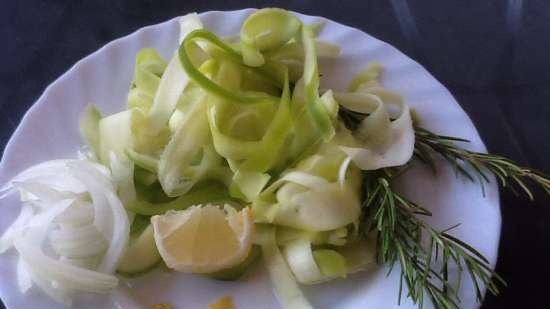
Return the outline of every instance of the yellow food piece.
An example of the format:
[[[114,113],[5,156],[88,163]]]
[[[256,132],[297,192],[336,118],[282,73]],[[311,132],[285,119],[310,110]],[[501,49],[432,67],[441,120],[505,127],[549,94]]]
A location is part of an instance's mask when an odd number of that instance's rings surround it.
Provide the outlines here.
[[[174,307],[168,304],[156,304],[152,306],[151,309],[175,309]]]
[[[232,298],[229,296],[224,296],[220,298],[216,301],[216,302],[208,306],[207,309],[236,309],[236,308],[233,303]]]
[[[213,205],[196,206],[180,211],[170,211],[163,215],[152,216],[151,220],[154,230],[155,242],[162,257],[168,267],[178,271],[191,273],[204,274],[212,273],[238,265],[245,260],[251,249],[254,236],[254,223],[252,213],[247,207],[238,212],[228,206],[226,211]]]

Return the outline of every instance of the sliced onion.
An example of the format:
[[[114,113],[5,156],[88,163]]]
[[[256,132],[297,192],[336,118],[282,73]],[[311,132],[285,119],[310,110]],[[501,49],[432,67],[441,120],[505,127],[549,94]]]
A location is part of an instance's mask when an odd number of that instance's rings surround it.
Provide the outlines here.
[[[84,161],[77,163],[70,164],[72,174],[84,184],[88,189],[92,198],[94,205],[98,205],[95,212],[95,218],[98,223],[94,222],[98,230],[103,232],[106,239],[110,240],[109,247],[103,259],[98,268],[98,272],[113,273],[127,246],[129,238],[129,222],[127,214],[121,202],[113,191],[112,184],[108,185],[104,184],[110,180],[92,167],[92,165]]]
[[[89,224],[93,223],[94,217],[94,207],[92,203],[85,201],[80,200],[76,200],[71,207],[57,217],[56,220],[63,227],[78,227]]]
[[[33,282],[44,292],[53,299],[60,303],[70,306],[72,305],[72,299],[74,295],[74,291],[67,289],[63,289],[59,287],[54,285],[48,278],[43,275],[36,272],[28,265],[24,264],[26,269],[31,277]]]
[[[61,286],[68,287],[75,290],[88,292],[105,293],[116,287],[118,283],[118,279],[114,276],[65,264],[52,258],[47,256],[33,245],[34,241],[30,241],[25,237],[20,237],[15,240],[14,244],[21,257],[28,267],[31,273],[35,273],[40,276],[56,282]]]
[[[21,233],[29,234],[35,246],[41,247],[43,243],[46,239],[49,232],[56,217],[65,211],[75,200],[69,199],[64,199],[57,202],[52,205],[52,207],[43,212],[36,215],[28,221]],[[15,239],[21,235],[16,235]]]
[[[24,226],[33,215],[33,210],[28,203],[23,204],[19,215],[12,225],[6,230],[0,239],[0,254],[4,252],[13,246],[13,241],[15,236],[19,234]]]
[[[23,171],[6,184],[0,190],[3,193],[2,198],[13,190],[15,183],[39,183],[47,185],[57,190],[64,191],[81,192],[85,192],[86,188],[82,184],[71,177],[67,177],[67,163],[73,160],[52,160],[54,161],[49,161],[35,165]]]
[[[113,289],[118,283],[118,279],[112,275],[120,258],[126,249],[129,236],[129,227],[128,216],[116,194],[114,182],[109,170],[102,166],[87,160],[56,160],[39,164],[24,171],[2,189],[5,195],[17,188],[25,200],[20,215],[0,239],[0,253],[14,245],[20,256],[17,279],[20,290],[24,293],[34,283],[52,298],[67,305],[71,304],[73,296],[78,292],[104,293]],[[123,169],[119,165],[115,170]]]
[[[64,199],[70,198],[74,198],[75,193],[64,191],[59,191],[52,188],[48,185],[39,183],[31,182],[13,182],[13,187],[19,189],[20,191],[24,191],[28,194],[28,198],[40,200],[47,204]]]
[[[58,254],[64,257],[71,258],[81,258],[94,257],[104,252],[107,247],[107,245],[102,238],[97,238],[87,242],[52,242],[52,246]]]
[[[94,225],[89,224],[84,226],[74,227],[62,227],[58,229],[54,230],[49,234],[49,238],[52,242],[69,243],[89,242],[90,241],[98,238],[102,238],[102,236],[95,227]]]

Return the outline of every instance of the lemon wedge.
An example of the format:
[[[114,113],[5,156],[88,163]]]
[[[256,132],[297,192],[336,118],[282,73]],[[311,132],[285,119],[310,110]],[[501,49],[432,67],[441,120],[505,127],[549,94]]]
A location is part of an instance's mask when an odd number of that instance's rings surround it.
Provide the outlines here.
[[[167,266],[177,271],[200,274],[208,274],[238,265],[246,259],[252,247],[254,235],[254,225],[252,213],[248,207],[238,211],[226,205],[224,210],[214,205],[205,206],[195,206],[179,211],[169,211],[162,215],[152,216],[151,221],[154,231],[155,242],[160,254]]]

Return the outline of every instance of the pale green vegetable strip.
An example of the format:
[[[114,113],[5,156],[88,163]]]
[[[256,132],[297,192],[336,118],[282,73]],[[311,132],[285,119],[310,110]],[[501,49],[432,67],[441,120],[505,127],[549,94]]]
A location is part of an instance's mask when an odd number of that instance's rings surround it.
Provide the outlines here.
[[[209,178],[218,179],[225,182],[227,177],[226,167],[222,166],[223,160],[216,152],[212,146],[211,135],[208,127],[209,125],[206,112],[208,107],[207,100],[209,96],[206,92],[202,92],[197,96],[191,96],[192,100],[188,102],[189,108],[183,116],[181,123],[160,156],[158,171],[158,179],[164,191],[167,195],[172,197],[184,194],[191,189],[194,184],[201,180]],[[217,68],[206,61],[200,68],[208,74],[214,73],[209,71]]]
[[[284,10],[275,8],[269,8],[257,11],[249,16],[242,25],[240,34],[242,49],[244,63],[250,66],[257,67],[265,63],[263,55],[259,52],[267,50],[274,49],[281,46],[287,42],[297,34],[301,26],[301,21],[293,15]]]
[[[275,50],[265,53],[265,56],[270,60],[281,61],[289,65],[289,62],[293,62],[297,65],[302,67],[303,70],[304,50],[303,46],[297,41],[292,41]],[[323,41],[315,40],[315,46],[316,54],[318,58],[335,58],[340,55],[341,50],[338,45]]]
[[[322,105],[323,105],[327,113],[331,119],[335,119],[337,116],[339,108],[338,102],[335,99],[332,90],[328,90],[320,97],[320,101]]]
[[[280,149],[284,143],[286,136],[290,133],[291,121],[289,111],[289,102],[283,97],[280,102],[277,102],[278,108],[276,113],[271,122],[267,119],[268,126],[264,135],[260,141],[254,141],[242,140],[223,133],[217,120],[220,116],[217,107],[210,108],[208,116],[216,150],[223,156],[232,160],[238,160],[247,159],[248,163],[245,163],[244,170],[256,170],[261,172],[265,171],[274,165],[276,160],[280,153]],[[275,104],[265,100],[263,104]]]
[[[232,104],[232,101],[218,98],[212,98],[208,116],[214,144],[216,151],[226,158],[234,172],[232,188],[231,192],[236,196],[251,202],[260,192],[270,177],[266,172],[275,166],[280,160],[282,148],[292,127],[290,109],[288,81],[285,77],[285,85],[281,99],[274,108],[277,108],[274,117],[262,111],[268,104],[275,104],[275,102],[269,101],[251,106],[241,106]],[[228,62],[222,62],[215,81],[225,89],[237,91],[242,77],[239,73],[238,66]],[[247,136],[251,130],[228,132],[227,128],[223,131],[219,123],[227,119],[235,122],[229,128],[246,125],[251,117],[268,118],[258,124],[265,127],[265,131],[259,140],[248,140]],[[236,116],[228,113],[235,110],[240,111]]]
[[[277,243],[282,246],[286,245],[293,241],[300,239],[307,239],[314,245],[327,245],[341,246],[345,245],[347,241],[348,231],[347,227],[343,227],[338,229],[329,231],[319,232],[306,231],[287,227],[279,226],[276,231]]]
[[[346,277],[347,274],[363,270],[367,267],[375,263],[375,255],[376,251],[374,243],[372,242],[373,236],[367,240],[362,240],[334,250],[330,249],[322,249],[312,250],[311,245],[311,240],[307,238],[299,238],[288,243],[284,249],[284,254],[290,268],[299,282],[303,284],[314,284],[324,282],[339,277]]]
[[[337,145],[325,144],[316,153],[298,163],[295,169],[286,171],[280,178],[263,191],[258,200],[254,201],[253,206],[258,215],[257,220],[261,222],[274,223],[279,225],[313,232],[328,231],[341,228],[358,220],[360,213],[360,204],[358,191],[360,183],[360,175],[358,169],[350,165],[350,159],[346,159],[346,155],[340,151]]]
[[[263,55],[260,52],[254,45],[250,44],[242,43],[241,47],[241,51],[243,55],[243,61],[246,65],[254,67],[258,67],[263,65],[265,62]]]
[[[298,170],[325,178],[327,181],[332,182],[338,180],[339,171],[342,163],[345,159],[345,154],[339,150],[338,146],[331,144],[323,144],[316,153],[299,162],[296,167]]]
[[[351,157],[347,157],[342,163],[338,172],[338,183],[339,183],[341,188],[344,188],[345,184],[346,177],[346,173],[348,169],[351,162]]]
[[[367,235],[366,239],[364,238],[359,239],[355,242],[342,247],[337,250],[339,254],[343,256],[346,262],[347,273],[353,273],[361,271],[367,269],[376,265],[376,256],[377,252],[376,245],[376,239],[377,235],[374,232]]]
[[[240,197],[246,201],[253,201],[260,193],[268,182],[271,177],[270,175],[265,173],[253,172],[239,171],[235,172],[232,180],[234,185],[230,187],[232,196],[238,196],[243,195]]]
[[[382,72],[383,68],[378,62],[372,63],[365,69],[355,76],[349,84],[348,91],[352,92],[356,92],[361,85],[371,81],[377,81]]]
[[[95,154],[95,155],[99,155],[99,138],[100,140],[99,131],[99,123],[102,117],[98,109],[93,105],[88,105],[81,116],[80,121],[80,133],[83,138],[88,145]]]
[[[351,157],[354,163],[363,170],[372,170],[387,167],[403,165],[409,161],[413,154],[415,138],[409,107],[401,101],[394,102],[400,111],[396,119],[392,122],[384,103],[380,100],[373,100],[379,105],[373,110],[367,105],[361,109],[353,103],[348,105],[344,98],[340,98],[339,103],[345,107],[359,112],[370,113],[361,123],[355,134],[356,145],[345,143],[339,148]]]
[[[228,60],[235,63],[242,63],[241,54],[230,46],[221,41],[217,36],[210,32],[205,30],[195,30],[187,36],[179,47],[178,52],[181,64],[183,68],[191,80],[198,84],[204,90],[222,99],[228,100],[238,104],[254,104],[263,103],[267,100],[278,101],[278,98],[269,95],[265,93],[259,93],[245,94],[238,92],[229,90],[212,81],[198,70],[195,66],[190,56],[189,50],[196,41],[205,41],[216,46],[223,51],[224,57],[222,60]],[[280,74],[273,74],[274,72],[263,68],[250,68],[257,73],[271,79],[275,83],[282,82]]]
[[[145,271],[149,269],[160,261],[161,257],[157,249],[154,238],[153,226],[149,225],[138,236],[130,241],[128,248],[119,263],[117,271],[126,274],[133,274]]]
[[[258,151],[259,146],[259,142],[257,141],[240,140],[230,136],[228,136],[222,132],[217,120],[219,114],[216,107],[213,107],[208,110],[208,118],[213,139],[216,150],[220,155],[228,159],[241,160],[251,156]]]
[[[186,118],[175,133],[161,155],[158,168],[158,179],[165,193],[169,196],[177,196],[185,193],[199,180],[195,174],[190,177],[184,177],[181,172],[192,163],[192,161],[202,149],[209,142],[209,136],[208,123],[206,115],[207,104],[203,99],[196,103],[186,116]]]
[[[241,41],[255,45],[261,51],[273,49],[281,46],[297,35],[302,24],[300,20],[292,14],[285,10],[274,8],[259,10],[252,14],[246,19],[241,28]]]
[[[336,99],[345,109],[369,115],[363,119],[351,138],[351,134],[346,129],[342,129],[335,141],[341,145],[340,149],[346,153],[361,170],[372,170],[387,167],[403,165],[409,161],[413,154],[415,141],[413,125],[409,108],[401,96],[385,89],[380,86],[378,80],[382,70],[382,66],[375,62],[355,77],[350,84],[349,88],[352,92],[335,94]],[[395,107],[399,112],[394,113]]]
[[[151,108],[148,115],[149,129],[149,133],[152,137],[156,136],[167,123],[178,102],[179,98],[189,81],[189,78],[182,68],[177,53],[172,58],[163,74]],[[202,25],[196,14],[189,14],[182,17],[180,21],[181,28],[180,31],[180,39],[184,38],[189,33],[197,29],[201,29]]]
[[[296,282],[283,257],[277,246],[275,239],[275,234],[273,229],[269,229],[264,237],[261,245],[262,249],[262,255],[272,283],[276,295],[283,308],[284,309],[313,309],[313,307],[308,301]]]
[[[166,125],[160,130],[156,136],[151,136],[149,129],[149,122],[147,116],[147,114],[138,108],[134,108],[134,110],[132,121],[133,147],[131,148],[137,152],[149,155],[157,155],[167,143],[170,137],[170,131]]]
[[[129,158],[138,166],[148,171],[153,173],[157,173],[158,170],[159,160],[151,156],[139,153],[131,149],[126,149],[126,153]]]
[[[249,158],[243,164],[241,168],[245,170],[255,170],[261,172],[267,171],[275,165],[281,155],[281,151],[292,127],[289,103],[290,105],[288,78],[285,78],[285,84],[281,99],[278,104],[278,108],[276,113],[268,127],[261,141],[261,148],[257,150],[255,154]]]
[[[149,128],[150,135],[154,137],[167,123],[176,105],[181,94],[187,85],[189,80],[182,68],[176,55],[170,61],[166,70],[163,75],[150,110],[148,114]]]
[[[313,257],[321,272],[328,280],[338,277],[345,278],[347,274],[347,267],[345,258],[341,254],[334,250],[326,249],[313,250]]]
[[[136,57],[133,83],[137,89],[142,90],[147,96],[154,97],[160,82],[160,77],[166,69],[166,64],[155,49],[147,48],[139,51]]]
[[[279,204],[273,223],[282,225],[312,231],[326,231],[342,227],[355,221],[360,216],[360,202],[357,194],[348,188],[341,189],[338,183],[330,183],[330,184],[311,190],[301,193],[296,194],[291,198],[292,203]]]
[[[296,159],[301,159],[315,151],[322,140],[327,141],[334,135],[333,118],[337,117],[338,105],[330,91],[326,93],[320,99],[318,91],[319,81],[315,48],[311,31],[305,27],[302,30],[302,43],[304,52],[303,73],[302,77],[297,81],[292,96],[292,111],[295,129],[294,130],[294,138],[291,145],[290,152],[290,156]]]
[[[143,169],[135,169],[134,172],[134,179],[135,179],[137,183],[147,186],[151,185],[157,181],[157,174],[148,171]]]
[[[378,108],[379,105],[382,104],[380,97],[374,94],[363,92],[334,92],[333,94],[337,102],[343,106],[347,109],[358,112],[362,111],[365,112],[371,113]]]
[[[346,275],[345,261],[343,257],[333,250],[321,250],[317,251],[317,260],[314,256],[311,246],[310,240],[306,239],[298,239],[285,246],[284,250],[284,254],[290,268],[298,281],[303,284],[314,284],[330,280],[336,277]],[[321,269],[325,270],[324,274]]]
[[[320,102],[318,91],[319,85],[319,77],[317,63],[317,57],[315,51],[315,43],[312,31],[306,26],[302,26],[302,42],[304,46],[305,55],[304,60],[304,67],[303,80],[308,110],[313,118],[318,130],[325,141],[330,140],[334,134],[334,128],[328,113],[324,107]]]
[[[122,157],[126,156],[126,149],[131,149],[133,146],[133,138],[132,125],[134,112],[133,108],[102,118],[99,123],[99,160],[108,167],[110,165],[109,154],[111,152],[118,156]]]
[[[179,38],[178,40],[179,44],[181,44],[187,35],[193,31],[197,29],[202,29],[203,25],[197,13],[193,12],[181,17],[179,20],[180,28]]]
[[[122,156],[117,155],[113,152],[110,152],[109,155],[112,177],[117,189],[117,194],[121,201],[123,205],[127,205],[131,201],[135,200],[136,196],[136,192],[134,184],[134,163],[128,159],[126,155]]]
[[[295,277],[299,283],[306,284],[310,284],[320,282],[324,277],[321,272],[314,259],[311,248],[311,242],[306,239],[298,239],[286,245],[283,252],[286,260]]]
[[[170,118],[168,125],[171,133],[173,134],[178,129],[180,125],[185,119],[185,115],[193,105],[198,100],[204,96],[204,91],[199,87],[191,83],[184,91],[180,97],[178,104],[176,108]],[[207,61],[202,68],[209,66],[209,63],[214,61]]]
[[[275,182],[268,187],[263,193],[264,195],[274,193],[278,189],[286,182],[291,182],[307,188],[312,189],[318,188],[329,184],[329,182],[324,179],[325,178],[313,175],[300,171],[289,171],[280,178]]]
[[[137,214],[146,216],[161,215],[170,210],[180,210],[185,209],[194,205],[213,203],[218,204],[224,204],[226,203],[233,204],[234,202],[229,195],[225,186],[219,182],[207,181],[198,186],[194,187],[191,190],[175,199],[164,203],[153,203],[142,200],[137,200],[127,205],[127,209]]]
[[[161,57],[156,50],[150,48],[146,48],[139,51],[136,57],[133,81],[133,86],[130,90],[127,97],[127,104],[128,108],[139,108],[143,113],[147,113],[152,105],[154,96],[160,82],[160,78],[166,68],[166,62]]]
[[[127,97],[127,104],[128,108],[136,108],[140,109],[143,113],[147,113],[151,106],[153,101],[153,96],[149,95],[147,92],[140,88],[131,88]]]
[[[289,156],[297,161],[298,160],[302,159],[311,154],[310,152],[315,152],[321,141],[321,137],[318,132],[316,125],[313,119],[307,111],[303,79],[301,77],[297,82],[293,91],[291,104],[294,129],[293,132],[294,136],[291,145],[290,144]]]

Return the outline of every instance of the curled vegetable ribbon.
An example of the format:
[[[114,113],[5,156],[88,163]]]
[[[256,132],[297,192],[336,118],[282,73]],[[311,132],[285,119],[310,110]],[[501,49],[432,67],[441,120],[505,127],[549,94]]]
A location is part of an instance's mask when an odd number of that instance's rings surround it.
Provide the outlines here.
[[[182,66],[189,78],[201,86],[205,90],[214,95],[239,104],[258,104],[275,98],[264,93],[245,94],[231,91],[212,81],[199,72],[194,65],[188,53],[195,41],[205,41],[213,46],[209,50],[212,55],[236,63],[277,84],[280,90],[284,88],[284,81],[288,76],[288,67],[275,61],[269,61],[259,67],[246,66],[241,52],[232,48],[210,32],[201,29],[191,32],[183,41],[179,49],[179,55]],[[288,41],[280,40],[280,45],[285,45],[291,38],[301,37],[304,52],[303,87],[307,102],[307,110],[322,138],[326,141],[330,140],[334,134],[334,130],[329,112],[321,102],[318,91],[319,85],[319,77],[317,65],[316,46],[312,29],[306,25],[300,23],[300,27],[295,29],[291,36],[287,34],[283,37]],[[243,47],[243,51],[247,49]]]
[[[361,170],[373,170],[387,167],[404,165],[410,160],[413,154],[415,138],[412,120],[409,108],[401,96],[385,89],[379,85],[378,80],[382,67],[375,63],[356,76],[350,84],[350,92],[335,92],[334,96],[341,106],[350,111],[368,115],[362,120],[357,128],[352,133],[342,126],[336,138],[336,142],[340,144],[340,149],[347,154]]]

